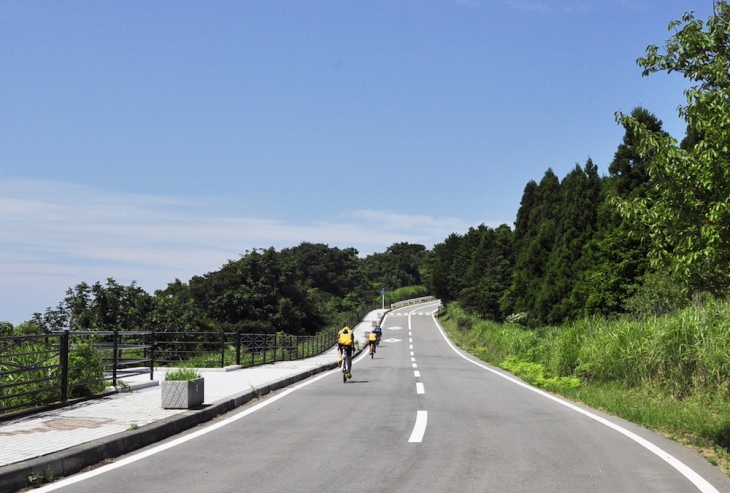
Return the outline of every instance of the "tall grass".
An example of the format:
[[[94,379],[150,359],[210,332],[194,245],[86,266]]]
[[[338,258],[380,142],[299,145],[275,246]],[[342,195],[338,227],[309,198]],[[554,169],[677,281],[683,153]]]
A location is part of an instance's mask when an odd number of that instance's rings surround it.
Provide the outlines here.
[[[730,302],[709,300],[703,303],[689,306],[669,315],[639,319],[625,318],[614,319],[588,318],[561,326],[532,330],[516,324],[500,324],[480,320],[452,303],[448,308],[444,322],[452,337],[464,348],[484,360],[513,372],[532,383],[643,425],[696,447],[715,462],[721,457],[726,471],[730,471],[730,398]]]
[[[693,305],[670,315],[641,319],[622,318],[611,320],[597,317],[584,319],[567,325],[531,330],[516,324],[499,324],[481,320],[465,312],[456,304],[449,305],[448,314],[462,331],[468,331],[467,339],[472,347],[488,353],[490,362],[498,364],[510,357],[544,365],[552,374],[559,376],[576,376],[587,382],[606,382],[621,381],[629,387],[646,384],[659,385],[676,398],[682,398],[697,392],[727,392],[730,382],[730,303],[712,300],[702,305]]]

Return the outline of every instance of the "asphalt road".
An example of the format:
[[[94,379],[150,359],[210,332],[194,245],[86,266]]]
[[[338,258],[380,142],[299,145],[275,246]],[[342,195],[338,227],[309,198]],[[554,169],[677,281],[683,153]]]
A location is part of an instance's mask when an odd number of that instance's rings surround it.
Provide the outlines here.
[[[49,485],[39,491],[86,492],[275,492],[382,491],[415,492],[435,491],[482,492],[730,492],[730,483],[725,475],[691,450],[621,420],[578,407],[529,388],[499,370],[471,362],[447,342],[431,313],[436,309],[436,303],[398,309],[385,319],[383,341],[373,360],[365,352],[353,366],[353,379],[344,385],[337,370],[310,379],[205,426],[72,479],[78,482],[59,488],[63,483]]]

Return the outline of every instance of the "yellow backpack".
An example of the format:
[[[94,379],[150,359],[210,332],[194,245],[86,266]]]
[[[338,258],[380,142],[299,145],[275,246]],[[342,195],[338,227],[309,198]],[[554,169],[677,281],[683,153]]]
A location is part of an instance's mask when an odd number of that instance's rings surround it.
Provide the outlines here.
[[[339,333],[338,343],[342,345],[344,345],[348,346],[353,344],[352,331],[350,330],[343,330],[343,331]]]
[[[369,334],[368,339],[370,342],[374,342],[377,341],[377,334],[372,332],[370,333]]]

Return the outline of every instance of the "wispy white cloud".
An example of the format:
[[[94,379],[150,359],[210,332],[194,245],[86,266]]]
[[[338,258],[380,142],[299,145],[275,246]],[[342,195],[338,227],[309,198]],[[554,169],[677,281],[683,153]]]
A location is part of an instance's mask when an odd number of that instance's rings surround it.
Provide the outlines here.
[[[395,242],[419,243],[430,247],[453,232],[465,232],[470,225],[456,218],[406,215],[384,210],[368,210],[345,212],[336,216],[295,224],[284,220],[230,215],[213,201],[109,192],[78,185],[17,179],[0,182],[0,282],[0,319],[17,323],[29,317],[31,313],[56,304],[63,296],[65,289],[82,281],[93,282],[111,277],[125,283],[135,280],[149,292],[162,287],[176,278],[184,280],[219,268],[222,264],[252,248],[273,246],[278,249],[299,244],[303,241],[327,243],[331,246],[354,247],[364,254],[380,251]]]

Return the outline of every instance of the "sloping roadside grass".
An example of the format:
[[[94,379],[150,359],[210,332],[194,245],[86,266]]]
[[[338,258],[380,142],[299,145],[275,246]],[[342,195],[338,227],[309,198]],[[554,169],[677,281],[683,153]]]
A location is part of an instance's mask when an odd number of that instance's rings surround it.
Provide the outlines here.
[[[693,306],[669,316],[641,320],[621,319],[587,319],[563,326],[531,330],[516,324],[500,324],[481,320],[464,312],[457,304],[451,304],[440,320],[454,342],[479,358],[509,371],[536,386],[636,423],[692,447],[730,475],[730,306],[727,302],[710,301],[701,306]]]

